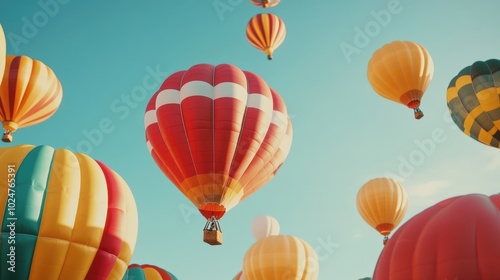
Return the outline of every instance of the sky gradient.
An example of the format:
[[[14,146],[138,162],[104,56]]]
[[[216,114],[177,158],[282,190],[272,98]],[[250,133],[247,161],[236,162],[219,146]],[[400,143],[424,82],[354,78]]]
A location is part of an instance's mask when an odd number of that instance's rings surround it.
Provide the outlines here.
[[[375,177],[390,176],[399,180],[409,194],[409,209],[402,223],[442,199],[470,193],[494,194],[498,192],[499,150],[484,145],[463,134],[450,119],[446,102],[446,89],[450,81],[460,70],[476,61],[499,57],[497,27],[499,1],[414,1],[408,0],[302,1],[282,0],[278,6],[264,10],[245,0],[185,1],[113,1],[42,0],[28,3],[6,1],[0,2],[0,20],[7,38],[7,53],[28,56],[42,61],[56,73],[63,87],[63,100],[56,114],[43,123],[16,131],[13,144],[1,143],[2,147],[17,144],[47,145],[84,153],[105,163],[124,178],[133,192],[139,210],[139,234],[132,263],[154,264],[171,272],[180,279],[194,280],[205,279],[207,273],[218,276],[213,280],[232,279],[241,269],[244,254],[254,241],[250,228],[252,220],[259,215],[271,215],[280,222],[281,232],[304,239],[316,250],[320,260],[319,280],[364,278],[371,276],[382,248],[382,236],[364,222],[357,212],[355,200],[357,192],[364,183]],[[252,196],[228,212],[220,222],[225,236],[223,246],[213,247],[202,242],[203,217],[160,171],[149,154],[145,143],[143,115],[147,102],[168,75],[200,63],[229,63],[259,75],[284,98],[295,131],[290,154],[275,178]],[[375,50],[394,40],[410,40],[423,45],[432,56],[435,68],[434,76],[422,100],[423,118],[415,121],[412,110],[378,96],[369,85],[366,74],[368,61]],[[274,13],[286,23],[287,34],[283,44],[275,51],[273,61],[268,61],[265,54],[252,47],[245,37],[246,24],[253,15],[264,12]]]

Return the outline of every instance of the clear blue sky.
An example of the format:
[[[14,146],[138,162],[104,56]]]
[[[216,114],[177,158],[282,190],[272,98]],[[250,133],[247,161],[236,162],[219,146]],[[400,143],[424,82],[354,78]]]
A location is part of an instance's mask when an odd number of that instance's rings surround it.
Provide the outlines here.
[[[287,28],[287,37],[270,62],[246,41],[245,25],[253,15],[265,11],[245,0],[175,1],[146,0],[142,1],[41,0],[26,2],[0,1],[0,21],[7,36],[7,54],[26,55],[42,61],[53,69],[63,85],[63,102],[55,115],[46,122],[15,132],[14,144],[42,144],[84,152],[110,166],[127,181],[135,196],[139,213],[139,235],[132,262],[154,264],[168,270],[183,280],[202,280],[208,274],[218,276],[212,280],[230,279],[241,270],[243,256],[254,241],[250,229],[253,218],[263,214],[275,217],[281,224],[281,233],[300,237],[316,249],[320,260],[320,280],[355,279],[371,276],[382,247],[382,236],[364,222],[357,212],[355,200],[358,189],[371,178],[389,175],[398,176],[409,195],[409,210],[403,222],[442,199],[457,195],[472,193],[494,194],[498,192],[500,157],[499,151],[472,140],[456,128],[447,115],[446,90],[449,82],[461,69],[477,60],[499,58],[498,13],[500,1],[367,1],[282,0],[278,6],[267,10],[283,18]],[[230,63],[260,75],[284,98],[293,122],[294,136],[290,155],[275,178],[251,197],[228,212],[221,222],[224,235],[224,245],[213,247],[201,242],[204,219],[159,170],[150,156],[145,144],[143,116],[146,103],[155,90],[139,91],[146,77],[151,76],[158,87],[165,76],[199,63]],[[375,49],[394,40],[412,40],[426,47],[434,59],[435,69],[434,77],[422,101],[423,119],[416,121],[411,110],[375,95],[366,78],[367,63]],[[85,134],[95,134],[98,129],[102,135],[91,143]],[[100,124],[103,120],[113,124],[102,131]]]

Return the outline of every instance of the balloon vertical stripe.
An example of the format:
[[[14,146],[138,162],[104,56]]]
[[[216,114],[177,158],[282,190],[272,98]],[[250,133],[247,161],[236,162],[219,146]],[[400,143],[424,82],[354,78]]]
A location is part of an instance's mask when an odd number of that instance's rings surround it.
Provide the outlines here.
[[[67,150],[55,150],[50,171],[50,175],[42,217],[33,259],[31,266],[30,275],[43,275],[48,279],[58,279],[61,275],[61,271],[59,268],[63,267],[69,246],[69,241],[73,233],[72,228],[74,224],[74,218],[77,212],[78,198],[80,191],[80,174],[75,169],[65,165],[64,162],[76,162],[76,156]],[[59,240],[58,246],[54,246],[54,240]],[[51,258],[46,258],[47,254],[50,254]]]
[[[125,220],[125,198],[121,190],[116,178],[111,170],[101,162],[97,161],[97,162],[105,176],[108,192],[108,203],[106,223],[104,228],[103,233],[97,253],[87,274],[87,279],[101,279],[106,280],[116,261],[122,245]]]
[[[4,260],[0,265],[0,279],[28,279],[34,251],[37,241],[41,218],[43,214],[43,208],[52,157],[53,149],[46,147],[37,147],[30,151],[26,156],[20,166],[18,166],[16,174],[15,200],[10,200],[14,205],[13,210],[5,209],[2,224],[2,244],[9,244],[9,237],[15,236],[14,244],[17,257],[15,264],[16,268],[16,273],[11,273],[7,268],[8,264]],[[0,258],[5,258],[10,251],[10,246],[2,246],[1,249],[2,256]],[[14,228],[15,234],[11,234],[11,228]],[[7,208],[9,204],[4,205]]]
[[[16,56],[9,65],[8,72],[10,75],[8,83],[8,99],[7,97],[8,103],[8,108],[5,108],[5,115],[6,119],[12,119],[12,115],[15,108],[16,97],[21,98],[17,92],[18,85],[18,81],[23,81],[18,79],[19,69],[20,68],[21,56]]]

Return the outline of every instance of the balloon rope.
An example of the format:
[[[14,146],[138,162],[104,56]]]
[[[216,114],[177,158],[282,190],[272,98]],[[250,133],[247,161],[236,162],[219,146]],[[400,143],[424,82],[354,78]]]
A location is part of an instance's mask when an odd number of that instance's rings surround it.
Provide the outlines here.
[[[216,216],[213,216],[209,219],[208,219],[204,228],[204,230],[214,231],[218,231],[222,232],[221,229],[219,222],[215,217]]]

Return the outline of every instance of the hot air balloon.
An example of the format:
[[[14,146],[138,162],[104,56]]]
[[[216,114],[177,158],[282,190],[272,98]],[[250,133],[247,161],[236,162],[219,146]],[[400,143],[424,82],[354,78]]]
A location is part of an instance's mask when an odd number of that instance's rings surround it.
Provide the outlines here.
[[[34,125],[46,120],[56,112],[62,100],[62,88],[58,79],[52,70],[40,61],[32,59],[26,56],[15,56],[7,55],[6,60],[5,72],[0,87],[0,117],[5,131],[2,140],[5,142],[12,142],[12,133],[20,128]]]
[[[446,199],[428,208],[410,219],[397,230],[381,252],[372,279],[379,280],[412,279],[416,280],[439,279],[500,279],[500,242],[498,242],[500,234],[500,194],[489,196],[481,194],[469,194]]]
[[[0,25],[0,85],[2,80],[5,68],[6,52],[6,44],[5,35],[1,23]]]
[[[279,235],[280,231],[280,226],[278,222],[275,218],[266,215],[262,215],[255,218],[252,223],[251,227],[252,233],[256,241],[257,240],[258,240],[268,236],[275,235]]]
[[[137,264],[130,264],[122,280],[178,280],[178,278],[171,273],[160,267],[153,265],[145,264],[141,265]]]
[[[408,198],[405,189],[395,180],[388,178],[374,178],[363,185],[358,192],[356,199],[357,208],[362,218],[371,226],[384,236],[384,244],[386,244],[389,235],[395,227],[397,227],[404,217],[407,211],[408,205]]]
[[[319,269],[319,263],[317,255],[313,248],[302,239],[288,235],[272,235],[259,240],[252,245],[245,254],[243,264],[243,272],[245,280],[289,279],[312,280],[318,279]]]
[[[175,73],[168,77],[148,103],[145,114],[145,122],[147,146],[155,162],[172,183],[195,205],[207,220],[204,232],[204,241],[212,245],[222,244],[222,234],[218,220],[229,210],[271,180],[284,162],[290,149],[292,138],[292,128],[285,104],[277,92],[270,88],[262,78],[253,73],[241,70],[235,66],[228,64],[215,65],[205,64],[198,64],[186,70]]]
[[[460,71],[451,81],[447,90],[447,103],[451,117],[457,126],[467,135],[481,143],[493,147],[500,148],[500,114],[498,113],[500,109],[500,60],[495,59],[491,59],[486,61],[478,61]]]
[[[0,165],[6,169],[0,173],[0,180],[7,183],[0,183],[0,217],[3,217],[0,244],[0,279],[41,279],[122,279],[133,253],[137,237],[138,218],[136,204],[127,183],[118,174],[103,163],[95,160],[86,155],[48,146],[19,145],[0,149]]]
[[[286,34],[286,28],[284,22],[277,16],[273,14],[258,14],[251,18],[247,25],[246,34],[247,38],[251,45],[267,54],[269,60],[272,60],[272,56],[274,51],[282,44],[285,38]]]
[[[404,105],[413,110],[416,119],[422,118],[423,114],[419,107],[423,96],[433,76],[434,68],[433,60],[427,50],[422,46],[416,43],[408,41],[395,41],[383,46],[374,52],[368,64],[368,69],[367,73],[369,82],[376,93],[385,98]]]
[[[273,7],[279,4],[280,0],[250,0],[251,3],[257,6],[263,7],[264,8],[268,8]]]

